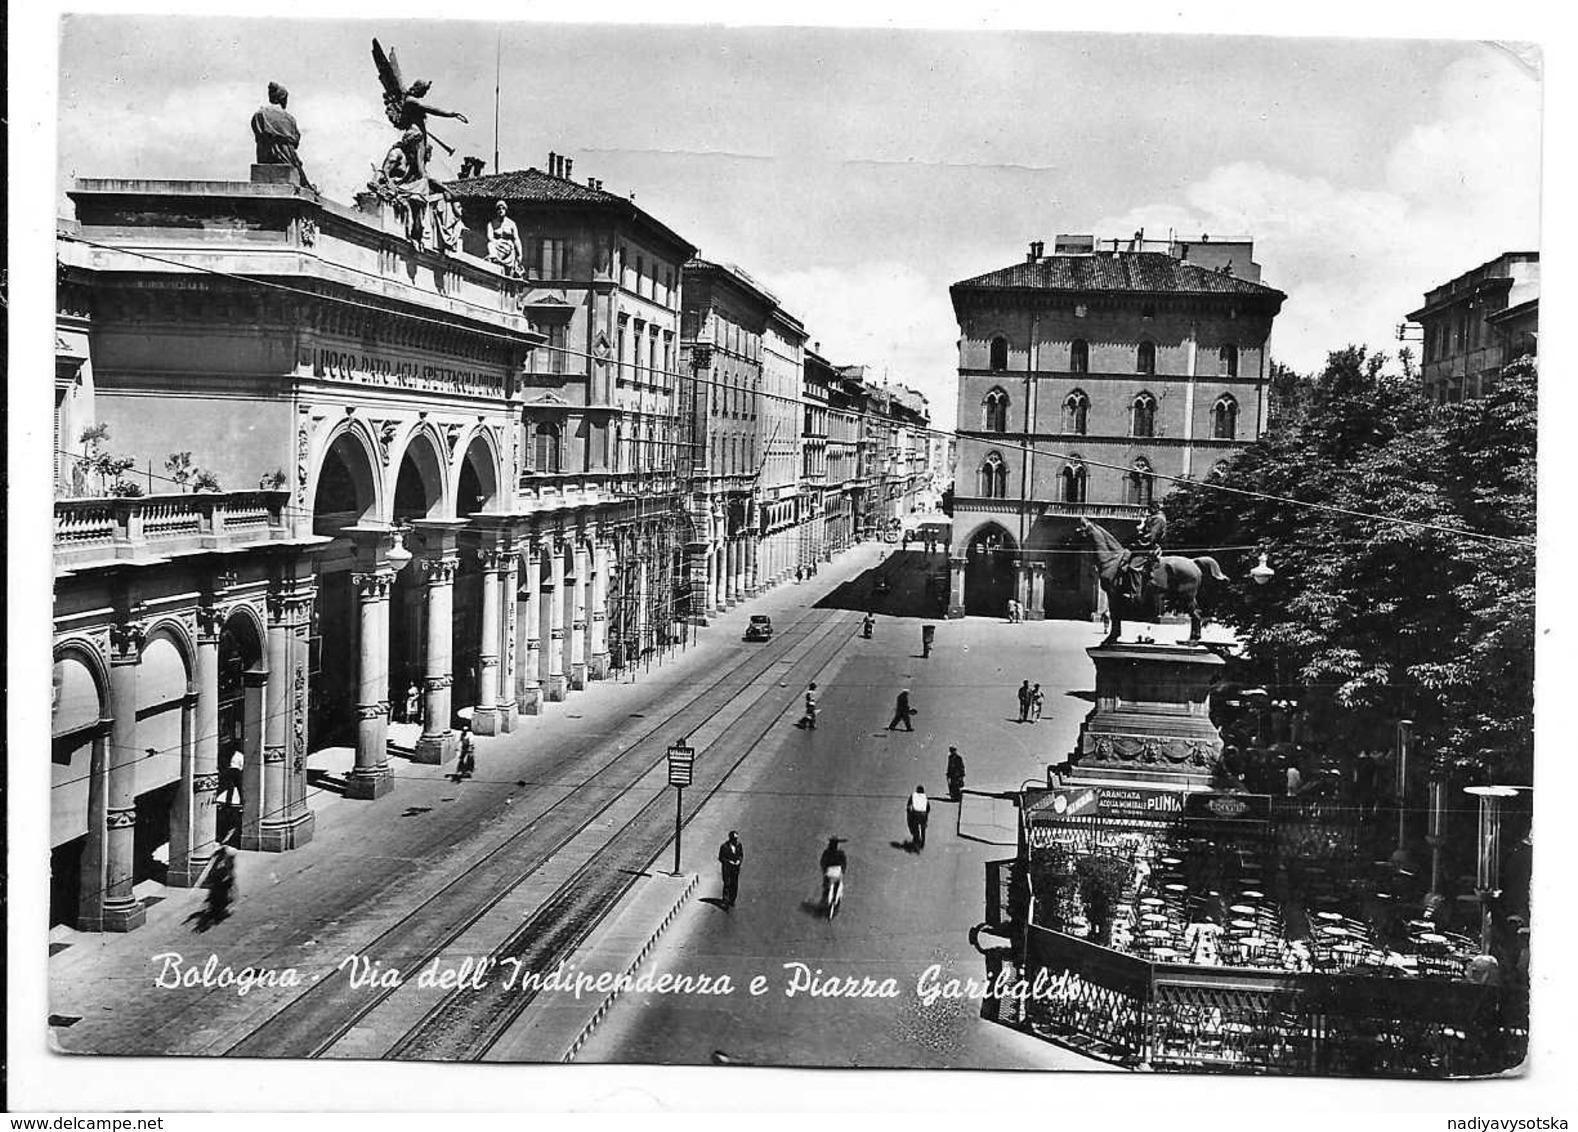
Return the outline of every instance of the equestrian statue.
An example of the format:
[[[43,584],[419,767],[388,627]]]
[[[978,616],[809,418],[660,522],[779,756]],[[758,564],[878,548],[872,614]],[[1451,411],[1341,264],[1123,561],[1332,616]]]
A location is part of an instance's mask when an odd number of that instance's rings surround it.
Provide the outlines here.
[[[1139,617],[1150,612],[1149,620],[1159,620],[1165,609],[1188,614],[1190,622],[1189,644],[1201,641],[1202,625],[1197,598],[1202,579],[1227,580],[1215,559],[1208,556],[1190,558],[1160,553],[1167,522],[1157,503],[1153,502],[1135,540],[1128,547],[1099,524],[1081,518],[1077,525],[1094,545],[1100,582],[1109,599],[1112,623],[1104,644],[1116,643],[1122,631],[1122,611],[1126,605]]]

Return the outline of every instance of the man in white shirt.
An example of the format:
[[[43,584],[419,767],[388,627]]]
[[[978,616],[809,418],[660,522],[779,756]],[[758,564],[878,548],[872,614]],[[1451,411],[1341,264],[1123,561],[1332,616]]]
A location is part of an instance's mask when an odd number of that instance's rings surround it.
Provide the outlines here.
[[[929,816],[929,800],[922,785],[917,785],[914,792],[909,798],[907,804],[907,821],[912,843],[917,850],[923,849],[925,844],[927,824]]]

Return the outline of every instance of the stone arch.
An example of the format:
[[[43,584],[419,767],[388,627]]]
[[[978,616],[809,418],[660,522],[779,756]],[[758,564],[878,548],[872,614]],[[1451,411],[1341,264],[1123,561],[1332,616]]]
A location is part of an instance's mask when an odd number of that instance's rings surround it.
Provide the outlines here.
[[[106,662],[98,647],[89,639],[75,638],[56,642],[53,653],[51,732],[50,842],[51,854],[50,924],[77,923],[103,884],[95,875],[87,852],[94,824],[95,796],[103,807],[103,783],[107,768],[107,736],[109,725],[109,676]]]
[[[191,694],[195,689],[195,644],[190,626],[177,617],[161,617],[149,623],[142,650],[144,656],[157,637],[164,636],[172,641],[186,669],[186,694]]]
[[[152,621],[140,652],[137,669],[136,744],[132,776],[136,801],[132,867],[134,881],[161,876],[177,848],[175,817],[182,801],[183,769],[189,766],[195,740],[193,703],[194,657],[189,629],[173,617]]]
[[[335,535],[340,527],[383,516],[387,512],[380,468],[380,443],[365,422],[353,417],[346,417],[336,422],[324,435],[319,445],[306,495],[312,509],[314,533]],[[334,525],[334,530],[317,530],[320,522]],[[348,511],[339,505],[348,494],[350,506]],[[320,489],[329,490],[329,498],[319,500]],[[335,509],[320,514],[320,502]],[[326,471],[331,480],[324,481]],[[338,467],[329,463],[336,459]]]
[[[395,522],[416,518],[447,518],[454,514],[453,496],[450,489],[449,462],[445,455],[447,446],[432,424],[424,422],[409,433],[398,450],[391,453],[390,466],[393,479],[388,493],[390,521]]]
[[[1001,616],[1006,614],[1008,600],[1014,593],[1019,548],[1011,533],[999,521],[987,520],[975,527],[962,543],[965,560],[964,596],[965,613],[972,615]]]
[[[457,449],[459,454],[451,472],[455,485],[455,514],[458,519],[475,513],[496,511],[500,508],[501,462],[495,438],[492,431],[478,425]]]

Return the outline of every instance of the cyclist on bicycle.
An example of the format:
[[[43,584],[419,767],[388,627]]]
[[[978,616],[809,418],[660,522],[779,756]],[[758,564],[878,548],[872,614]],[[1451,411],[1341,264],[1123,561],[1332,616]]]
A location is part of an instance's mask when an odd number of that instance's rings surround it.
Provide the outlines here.
[[[824,876],[823,907],[828,910],[830,916],[837,903],[841,898],[844,871],[847,865],[847,857],[839,847],[840,838],[831,837],[820,859],[820,867]]]

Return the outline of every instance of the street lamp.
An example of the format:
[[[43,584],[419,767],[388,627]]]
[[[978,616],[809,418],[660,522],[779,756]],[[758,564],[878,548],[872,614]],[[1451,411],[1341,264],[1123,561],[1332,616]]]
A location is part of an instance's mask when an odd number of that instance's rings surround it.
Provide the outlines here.
[[[1267,561],[1268,553],[1263,551],[1259,555],[1259,563],[1249,571],[1251,579],[1258,585],[1264,585],[1276,575],[1274,569],[1269,566]]]
[[[1499,785],[1467,786],[1464,792],[1478,799],[1479,805],[1476,888],[1482,907],[1481,946],[1483,951],[1490,952],[1491,921],[1488,901],[1500,895],[1500,840],[1501,804],[1504,799],[1515,796],[1517,792],[1513,787]]]

